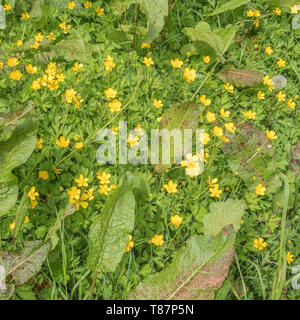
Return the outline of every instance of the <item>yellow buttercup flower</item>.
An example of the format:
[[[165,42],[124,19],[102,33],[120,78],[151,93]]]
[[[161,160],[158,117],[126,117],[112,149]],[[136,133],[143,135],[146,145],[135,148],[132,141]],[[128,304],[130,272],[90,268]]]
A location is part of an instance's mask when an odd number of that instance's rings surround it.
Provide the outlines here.
[[[68,1],[68,7],[71,11],[72,10],[74,9],[76,5],[74,1],[70,1],[69,3]]]
[[[286,96],[287,95],[282,92],[280,90],[277,95],[276,94],[277,99],[279,102],[284,101],[285,101]]]
[[[224,83],[224,88],[225,88],[227,92],[232,93],[234,92],[234,86],[232,85],[228,82],[225,84]]]
[[[43,147],[43,140],[41,137],[40,139],[36,138],[36,142],[35,147],[37,149],[42,149]]]
[[[167,183],[169,184],[164,184],[163,187],[168,193],[176,193],[177,191],[177,183],[175,183],[171,180]]]
[[[263,83],[269,86],[273,86],[273,82],[271,78],[267,75],[263,77]]]
[[[221,127],[215,126],[213,130],[213,132],[215,136],[220,138],[221,137],[224,135],[223,130]]]
[[[64,136],[60,136],[59,140],[56,141],[56,144],[61,148],[65,148],[69,146],[70,140],[69,138],[67,139],[66,140]]]
[[[227,123],[224,124],[226,125],[224,125],[227,131],[232,132],[230,133],[235,133],[236,129],[235,125],[231,122]]]
[[[21,79],[22,77],[22,73],[18,70],[14,70],[16,71],[12,71],[10,74],[10,78],[17,81]]]
[[[255,11],[254,9],[253,15],[254,13],[254,17],[259,18],[261,15],[260,11],[256,9]]]
[[[196,77],[196,71],[195,69],[187,68],[189,67],[185,68],[183,75],[183,80],[184,78],[187,82],[191,82],[195,81]]]
[[[77,150],[81,150],[84,146],[83,142],[78,142],[77,143],[76,142],[74,146]]]
[[[199,135],[199,139],[201,143],[205,145],[211,140],[209,134],[205,132],[201,132]]]
[[[257,27],[259,26],[259,20],[255,20],[253,23],[254,26]]]
[[[12,222],[9,226],[10,230],[14,230],[15,228],[15,222]]]
[[[110,71],[115,67],[115,63],[112,61],[114,60],[113,57],[109,56],[107,56],[104,60],[105,69],[106,71]]]
[[[295,109],[296,105],[296,103],[292,100],[294,99],[288,99],[287,104],[289,108],[294,109]]]
[[[203,58],[203,62],[208,64],[209,63],[211,59],[210,60],[210,56],[204,56]]]
[[[275,133],[276,132],[272,130],[268,130],[267,129],[266,134],[267,139],[272,140],[276,140],[278,138]]]
[[[290,253],[292,252],[288,251],[286,255],[286,259],[288,264],[290,264],[293,260],[294,255]]]
[[[200,96],[200,102],[205,106],[209,106],[211,103],[211,99],[206,99],[206,94],[205,96],[204,94]]]
[[[266,191],[266,187],[265,187],[261,184],[260,184],[256,186],[255,191],[257,195],[259,195],[264,196]]]
[[[10,67],[14,67],[18,65],[19,63],[18,59],[14,57],[13,58],[9,58],[7,61],[7,65]]]
[[[32,186],[28,193],[28,196],[30,200],[34,201],[37,199],[35,198],[39,196],[39,195],[38,191],[37,193],[35,188],[36,187]]]
[[[95,10],[97,14],[99,17],[103,15],[104,15],[104,8],[97,7]]]
[[[230,111],[228,110],[224,111],[226,110],[222,107],[220,110],[220,113],[223,118],[226,118],[230,117]]]
[[[205,118],[206,116],[207,121],[209,122],[213,122],[217,119],[216,118],[215,114],[211,112],[207,112]]]
[[[35,74],[37,71],[37,66],[33,66],[32,64],[27,64],[25,68],[27,72],[31,74]]]
[[[177,226],[178,228],[181,224],[183,220],[183,218],[177,214],[172,216],[171,217],[171,224]]]
[[[154,106],[157,108],[161,108],[163,105],[162,100],[160,99],[154,99],[153,103],[153,107]]]
[[[282,59],[279,59],[277,62],[278,67],[285,67],[286,65],[286,61]]]
[[[248,10],[246,13],[247,17],[254,17],[254,11],[252,10]]]
[[[11,10],[12,8],[11,4],[9,3],[4,5],[4,10],[7,11]]]
[[[70,190],[67,191],[68,194],[70,199],[74,199],[78,200],[80,197],[81,192],[79,188],[78,190],[76,186],[72,186]]]
[[[140,137],[138,136],[134,136],[133,134],[129,134],[128,138],[126,140],[127,143],[131,145],[129,146],[132,147],[137,144],[138,144]]]
[[[75,182],[77,183],[78,187],[88,187],[88,183],[87,183],[89,179],[90,178],[84,178],[83,174],[80,174],[78,178],[75,178]]]
[[[4,62],[2,61],[0,61],[0,70],[3,70],[4,66]]]
[[[84,70],[83,67],[84,67],[82,63],[75,62],[73,68],[72,66],[72,70],[77,71],[75,72],[80,72]]]
[[[273,10],[274,13],[279,16],[281,15],[281,10],[278,6],[275,10]]]
[[[154,62],[152,58],[151,57],[147,58],[149,57],[144,57],[143,63],[147,66],[145,67],[151,67],[149,66],[154,65]]]
[[[264,238],[257,238],[259,239],[254,239],[254,245],[253,243],[254,248],[256,248],[261,251],[267,246],[267,242],[264,241]]]
[[[174,59],[176,60],[172,59],[171,60],[171,64],[173,68],[181,69],[183,64],[184,64],[184,62],[178,58]]]
[[[87,9],[92,7],[92,2],[91,1],[87,1],[84,3],[84,7]]]
[[[247,110],[249,111],[242,112],[245,119],[251,120],[256,118],[256,112],[251,111],[253,110]]]
[[[16,44],[18,48],[19,47],[23,45],[23,41],[21,40],[17,40]]]
[[[114,99],[116,97],[117,93],[117,91],[112,88],[109,88],[103,92],[105,93],[107,99]]]
[[[110,112],[117,112],[121,110],[122,104],[119,100],[115,99],[114,100],[108,103],[108,106],[110,110]]]
[[[264,100],[265,98],[265,93],[261,92],[263,91],[258,91],[257,96],[258,99],[260,100]]]
[[[134,247],[134,243],[132,239],[133,239],[132,235],[129,235],[129,240],[126,246],[125,251],[125,252],[129,252],[131,248],[132,249]]]
[[[97,179],[99,180],[100,184],[104,184],[103,185],[111,183],[110,182],[110,180],[111,174],[104,172],[98,172],[97,175]]]
[[[35,42],[42,42],[44,37],[41,33],[37,33],[39,34],[34,35]]]
[[[43,180],[48,180],[49,179],[49,175],[47,171],[39,171],[38,177],[42,179]]]
[[[269,46],[267,48],[266,46],[265,52],[266,54],[271,55],[273,53],[273,49]]]
[[[22,12],[21,19],[23,20],[27,20],[31,17],[30,16],[27,12],[23,13]]]
[[[35,43],[31,45],[30,48],[37,50],[39,48],[40,44],[39,42],[33,42]]]
[[[141,46],[141,48],[150,48],[151,47],[150,43],[142,43]]]
[[[46,36],[46,38],[52,40],[56,40],[56,35],[53,34],[53,32],[50,32],[49,35]]]
[[[153,236],[151,240],[151,243],[157,246],[159,246],[163,245],[164,241],[163,239],[163,235],[157,235],[157,234]]]
[[[299,10],[297,5],[292,6],[290,7],[291,13],[296,14],[298,13],[298,9]]]
[[[216,197],[219,198],[222,193],[222,190],[219,189],[219,184],[216,184],[214,185],[209,188],[210,196],[210,197],[214,198],[212,197]]]

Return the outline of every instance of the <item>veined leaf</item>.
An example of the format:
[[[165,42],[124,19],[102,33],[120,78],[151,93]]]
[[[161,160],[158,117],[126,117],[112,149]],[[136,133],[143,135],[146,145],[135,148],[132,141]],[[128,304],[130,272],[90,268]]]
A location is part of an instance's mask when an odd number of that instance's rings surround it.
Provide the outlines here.
[[[240,227],[240,223],[242,216],[244,213],[244,206],[243,201],[239,200],[229,199],[224,202],[214,202],[210,204],[210,213],[206,214],[203,219],[204,229],[204,234],[210,236],[216,236],[225,226],[229,225],[233,225],[234,231],[237,232]]]
[[[226,2],[218,8],[213,11],[213,12],[208,15],[208,17],[216,15],[227,11],[231,11],[239,7],[247,4],[250,3],[251,0],[232,0]]]
[[[261,82],[263,78],[263,74],[257,71],[250,70],[244,69],[237,69],[231,65],[227,65],[229,66],[226,66],[220,71],[216,74],[218,78],[222,80],[225,84],[226,83],[228,82],[232,84],[236,87],[250,87],[255,85]]]
[[[182,139],[184,134],[184,129],[190,129],[195,130],[198,128],[199,116],[199,108],[197,104],[193,102],[186,102],[168,109],[163,118],[159,130],[167,129],[171,135],[172,130],[180,129],[182,134]],[[170,142],[170,164],[164,164],[154,165],[156,171],[161,172],[166,169],[171,167],[174,161],[174,158],[178,156],[182,158],[182,154],[174,155],[174,142],[172,139]],[[162,148],[162,144],[160,141],[159,145],[160,151]],[[151,152],[155,152],[152,149]]]
[[[230,167],[233,172],[238,172],[238,175],[249,185],[253,184],[253,176],[256,176],[256,183],[264,185],[268,188],[268,192],[273,193],[277,191],[281,184],[280,179],[275,175],[277,167],[272,158],[273,152],[273,148],[271,143],[267,139],[264,132],[263,132],[251,124],[245,123],[237,124],[238,131],[234,134],[227,133],[227,137],[230,139],[230,143],[224,143],[223,150],[226,156],[226,159]]]
[[[125,251],[126,245],[128,242],[128,236],[133,230],[135,218],[135,199],[132,191],[133,181],[133,177],[131,173],[127,173],[127,176],[121,187],[115,190],[104,206],[102,211],[95,219],[91,226],[89,236],[89,254],[87,262],[87,267],[92,270],[96,270],[100,272],[113,272],[118,265]]]
[[[39,272],[43,263],[47,256],[50,246],[49,242],[42,244],[42,241],[25,241],[23,250],[19,252],[5,251],[0,253],[0,264],[4,265],[6,271],[6,275],[12,275],[14,281],[16,286],[19,286],[25,283],[31,278]]]
[[[0,216],[4,214],[13,207],[17,199],[18,192],[17,179],[11,172],[11,170],[25,163],[33,151],[34,149],[36,137],[37,123],[33,116],[30,118],[25,118],[21,120],[21,124],[17,125],[9,139],[1,143],[0,144],[0,199],[1,203],[0,210]]]
[[[223,58],[221,50],[223,45],[223,41],[222,40],[219,36],[212,32],[209,24],[205,22],[201,21],[194,27],[196,28],[185,28],[185,30],[187,34],[191,41],[199,41],[207,43],[215,52],[218,57],[223,64],[226,60]]]
[[[217,237],[209,237],[201,235],[197,236],[192,236],[187,242],[185,246],[180,249],[165,270],[150,276],[143,281],[129,294],[128,299],[133,300],[138,300],[142,299],[151,300],[202,300],[213,299],[216,291],[220,288],[227,275],[233,257],[235,234],[231,226],[227,226]]]

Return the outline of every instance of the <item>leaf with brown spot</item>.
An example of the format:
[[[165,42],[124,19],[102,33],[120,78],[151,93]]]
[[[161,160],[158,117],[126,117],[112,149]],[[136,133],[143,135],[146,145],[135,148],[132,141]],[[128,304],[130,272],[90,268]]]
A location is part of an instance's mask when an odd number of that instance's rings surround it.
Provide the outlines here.
[[[143,299],[144,300],[209,300],[214,298],[215,293],[221,286],[227,275],[233,258],[235,233],[231,224],[223,229],[216,237],[211,237],[200,235],[193,235],[187,242],[177,253],[170,264],[163,271],[150,276],[143,281],[129,294],[128,299],[133,300]]]
[[[238,171],[238,175],[249,185],[253,185],[253,176],[256,176],[255,184],[261,184],[267,187],[267,192],[274,193],[278,190],[282,183],[276,174],[277,167],[273,159],[274,148],[265,135],[265,133],[253,125],[248,123],[237,124],[237,130],[235,134],[228,133],[227,136],[231,141],[228,143],[224,143],[223,150],[227,161],[233,173]],[[256,150],[260,148],[259,152]]]
[[[250,87],[260,83],[261,82],[263,78],[263,74],[257,71],[250,70],[246,69],[237,69],[233,66],[231,65],[227,65],[220,71],[216,74],[219,79],[226,83],[228,82],[236,87],[240,87],[242,88],[246,87]]]

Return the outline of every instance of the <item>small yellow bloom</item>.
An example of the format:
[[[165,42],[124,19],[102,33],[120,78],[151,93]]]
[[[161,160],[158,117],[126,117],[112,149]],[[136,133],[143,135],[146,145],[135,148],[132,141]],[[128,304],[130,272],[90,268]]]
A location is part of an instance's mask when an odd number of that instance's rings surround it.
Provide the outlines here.
[[[83,142],[76,142],[75,145],[74,145],[77,150],[81,150],[84,146]]]
[[[39,175],[38,173],[39,178],[41,178],[43,180],[48,180],[49,179],[49,175],[47,171],[39,171]]]
[[[61,148],[65,148],[69,146],[70,140],[69,138],[67,139],[66,140],[64,136],[60,136],[59,140],[56,141],[56,144]]]
[[[92,7],[92,2],[91,1],[87,1],[84,3],[84,7],[87,9]]]
[[[141,48],[150,48],[151,47],[150,43],[142,43],[141,46]]]
[[[292,6],[290,7],[291,13],[296,14],[298,13],[298,9],[299,10],[297,5]]]
[[[140,138],[139,136],[135,136],[131,134],[129,134],[128,138],[126,140],[127,143],[131,145],[129,146],[132,147],[137,144],[138,144]]]
[[[248,10],[246,13],[247,17],[254,17],[254,11],[252,10]]]
[[[224,135],[223,130],[221,127],[215,126],[213,130],[213,132],[215,136],[220,138],[221,137]]]
[[[31,74],[35,74],[37,71],[37,66],[33,66],[32,64],[27,64],[25,68],[27,72]]]
[[[36,138],[36,142],[35,147],[37,149],[42,149],[43,147],[43,140],[41,137],[40,139]]]
[[[10,67],[14,67],[18,65],[19,63],[18,59],[14,57],[13,58],[9,58],[7,61],[7,65]]]
[[[260,26],[259,25],[259,21],[257,18],[254,22],[253,20],[253,25],[256,27]]]
[[[24,220],[24,223],[28,223],[30,221],[28,216],[26,216]]]
[[[11,10],[12,8],[11,4],[9,3],[4,5],[4,10],[7,11]]]
[[[100,173],[99,171],[97,174],[97,179],[99,180],[100,184],[104,184],[102,185],[109,184],[110,182],[110,180],[111,174],[104,172]]]
[[[211,103],[211,99],[206,99],[206,94],[205,96],[204,94],[200,96],[200,102],[205,106],[209,106]]]
[[[157,234],[153,236],[151,240],[151,243],[157,246],[159,246],[163,245],[164,241],[163,239],[163,235],[157,235]]]
[[[50,32],[49,35],[46,36],[46,38],[52,40],[56,40],[56,35],[53,34],[53,32]]]
[[[164,184],[163,187],[168,193],[176,193],[177,191],[177,183],[175,183],[171,180],[167,183],[169,184]]]
[[[21,79],[22,77],[22,73],[18,70],[14,70],[16,71],[12,71],[10,74],[10,78],[17,81]]]
[[[259,18],[261,15],[260,11],[256,9],[257,10],[254,10],[253,14],[254,12],[254,17]]]
[[[232,93],[234,92],[234,86],[232,85],[228,82],[225,84],[224,83],[224,88],[225,88],[227,92]]]
[[[251,120],[256,118],[256,112],[251,111],[253,110],[247,110],[249,111],[242,112],[245,119]]]
[[[178,58],[174,59],[176,60],[172,59],[171,60],[171,64],[173,68],[181,69],[183,64],[184,64],[184,62]]]
[[[267,246],[267,242],[264,241],[264,238],[257,238],[259,239],[254,239],[254,248],[256,248],[261,251]]]
[[[16,44],[18,48],[19,47],[23,45],[23,41],[21,40],[17,40]]]
[[[30,16],[27,12],[23,13],[22,12],[21,19],[23,20],[27,20],[31,17]]]
[[[83,71],[83,64],[81,63],[75,62],[73,67],[72,68],[73,71],[79,72]]]
[[[134,243],[132,239],[133,239],[131,234],[130,236],[129,234],[129,240],[126,246],[125,251],[125,252],[129,252],[131,248],[132,249],[134,247]]]
[[[157,108],[161,108],[163,105],[162,100],[160,99],[154,99],[153,103],[153,107],[154,106]]]
[[[110,71],[115,67],[115,63],[112,61],[114,60],[113,57],[109,56],[107,56],[104,60],[105,69],[106,71]]]
[[[278,6],[275,10],[273,10],[274,13],[279,16],[281,15],[281,10]]]
[[[71,11],[72,10],[74,9],[76,5],[74,1],[70,1],[69,3],[68,1],[68,7]]]
[[[173,216],[171,216],[171,224],[177,226],[178,228],[181,224],[183,220],[183,218],[177,214]]]
[[[216,197],[219,198],[222,193],[222,190],[219,189],[219,184],[217,184],[213,185],[213,186],[209,188],[210,196],[210,197],[214,198],[212,197]]]
[[[292,100],[294,99],[288,99],[287,104],[289,108],[294,109],[295,109],[296,105],[296,103]]]
[[[286,61],[282,59],[279,59],[277,62],[278,66],[281,67],[285,67],[286,65]]]
[[[271,55],[273,53],[273,49],[269,46],[267,48],[266,46],[265,52],[266,54]]]
[[[282,92],[280,90],[279,92],[276,96],[278,101],[281,102],[281,101],[285,101],[286,96],[287,95]]]
[[[271,78],[267,75],[263,77],[263,83],[269,86],[273,86],[273,82]]]
[[[150,57],[151,58],[145,57],[144,58],[143,63],[147,66],[145,67],[149,67],[154,64],[154,62],[152,58]]]
[[[292,252],[288,251],[286,255],[286,259],[288,264],[289,264],[293,261],[293,257],[294,255],[290,253]]]
[[[104,8],[97,7],[95,10],[98,16],[100,16],[104,15]]]
[[[223,118],[226,118],[230,117],[230,111],[228,110],[224,111],[226,110],[222,107],[220,110],[220,113]]]
[[[37,199],[35,198],[39,196],[39,195],[38,191],[37,193],[35,188],[36,187],[32,186],[28,193],[28,196],[30,200],[34,201]]]
[[[107,99],[114,99],[116,97],[117,93],[117,91],[112,88],[109,88],[103,92],[105,93]]]
[[[266,187],[265,187],[261,184],[260,184],[256,186],[255,190],[257,195],[259,195],[264,196],[266,191]]]
[[[203,144],[205,145],[211,140],[209,134],[205,132],[201,132],[199,135],[199,141]]]
[[[205,118],[206,116],[207,121],[209,122],[213,122],[217,119],[216,118],[215,114],[211,112],[207,112]]]
[[[10,229],[13,230],[15,229],[15,222],[12,222],[9,226]]]
[[[226,125],[224,125],[227,131],[232,132],[230,133],[235,133],[236,129],[235,125],[231,122],[227,123],[224,124]]]
[[[42,42],[44,37],[41,33],[37,33],[39,34],[34,35],[35,41],[36,42]]]
[[[203,62],[208,64],[209,63],[211,59],[210,60],[210,56],[203,56]]]
[[[34,42],[34,44],[29,47],[36,50],[39,48],[40,44],[39,42]]]
[[[265,93],[261,92],[263,91],[258,91],[257,96],[258,99],[260,100],[264,100],[265,98]]]
[[[114,100],[108,103],[108,106],[110,110],[110,112],[117,112],[121,110],[122,104],[119,100],[115,99]]]
[[[276,132],[272,130],[268,130],[267,129],[266,134],[267,139],[272,140],[276,140],[278,138],[275,133]]]
[[[187,82],[191,82],[195,81],[196,77],[196,70],[194,69],[189,68],[185,68],[183,75],[183,80],[184,78]]]
[[[80,197],[81,191],[79,188],[78,190],[76,186],[72,186],[70,190],[67,191],[68,194],[70,199],[72,199],[70,200],[74,199],[78,200]]]
[[[88,183],[86,182],[90,179],[88,178],[84,178],[83,174],[80,174],[78,178],[75,178],[75,182],[77,183],[78,187],[88,187]]]

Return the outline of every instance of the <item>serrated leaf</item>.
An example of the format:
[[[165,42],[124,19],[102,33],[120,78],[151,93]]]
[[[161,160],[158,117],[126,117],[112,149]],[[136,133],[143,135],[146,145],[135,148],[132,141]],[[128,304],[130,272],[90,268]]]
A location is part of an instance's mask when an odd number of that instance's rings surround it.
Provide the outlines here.
[[[209,237],[201,235],[191,237],[187,242],[175,255],[171,263],[167,266],[165,270],[150,276],[143,281],[128,295],[128,300],[202,300],[213,299],[216,291],[220,288],[227,275],[233,257],[235,234],[230,225],[215,237]]]
[[[226,66],[220,71],[216,74],[219,79],[226,83],[228,82],[232,84],[236,87],[240,87],[242,88],[246,87],[250,87],[260,83],[261,82],[263,78],[263,74],[257,71],[250,70],[246,69],[237,69],[231,65],[227,65],[229,66]]]
[[[57,232],[59,229],[61,225],[61,222],[68,216],[73,214],[76,210],[76,206],[74,205],[68,205],[65,210],[62,211],[58,216],[57,220],[50,229],[45,239],[45,243],[46,242],[49,240],[51,244],[51,250],[53,250],[56,246],[59,241],[59,237],[57,236]]]
[[[223,58],[221,49],[222,51],[223,42],[221,38],[219,36],[212,32],[209,24],[205,22],[201,21],[193,28],[185,28],[185,31],[191,41],[199,41],[204,42],[210,46],[215,52],[218,57],[223,64],[225,61],[224,56]]]
[[[204,228],[204,235],[212,236],[216,236],[225,226],[229,225],[233,225],[234,231],[237,232],[240,227],[241,219],[244,213],[244,206],[243,201],[239,200],[229,199],[224,202],[214,202],[210,204],[210,212],[204,216],[203,220]]]
[[[264,132],[253,125],[248,123],[241,123],[237,125],[237,132],[234,134],[227,133],[226,135],[230,140],[229,144],[224,142],[223,149],[226,159],[232,171],[237,173],[248,185],[253,185],[253,176],[256,176],[256,184],[261,184],[267,187],[267,192],[272,193],[276,192],[279,188],[281,184],[281,180],[275,175],[277,167],[273,159],[273,146],[267,139]],[[259,148],[260,151],[256,150]]]
[[[222,5],[216,9],[211,13],[208,16],[208,17],[216,15],[224,12],[231,11],[241,6],[243,6],[251,2],[249,1],[251,0],[233,0],[225,2],[223,5]]]
[[[49,242],[42,244],[42,241],[24,241],[24,248],[20,252],[6,251],[0,253],[0,262],[5,266],[6,274],[7,275],[11,274],[13,279],[16,286],[19,286],[25,283],[31,278],[39,272],[43,263],[47,256],[50,246]]]
[[[132,191],[133,181],[133,177],[131,173],[127,173],[126,178],[121,187],[115,190],[111,196],[106,202],[101,213],[97,215],[91,226],[89,236],[89,254],[87,262],[87,267],[92,270],[96,270],[100,272],[113,272],[118,265],[125,251],[126,245],[128,242],[128,236],[133,230],[135,218],[135,199]]]
[[[193,102],[186,102],[168,109],[163,118],[159,130],[168,129],[170,133],[174,129],[180,129],[182,134],[182,139],[184,136],[184,129],[190,129],[195,130],[198,128],[199,116],[199,108],[197,104]],[[174,143],[175,142],[171,141],[170,146],[170,164],[159,164],[153,166],[157,172],[161,172],[166,169],[171,167],[174,161]],[[160,149],[162,149],[161,142],[160,143]]]

